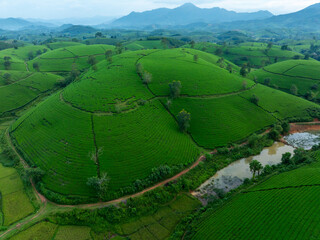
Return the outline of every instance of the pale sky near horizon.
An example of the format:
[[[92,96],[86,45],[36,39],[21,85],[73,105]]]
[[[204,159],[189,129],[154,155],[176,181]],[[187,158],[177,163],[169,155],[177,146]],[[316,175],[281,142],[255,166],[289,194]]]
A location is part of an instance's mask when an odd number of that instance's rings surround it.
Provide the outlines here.
[[[133,11],[139,12],[162,7],[174,8],[185,3],[190,2],[202,8],[220,7],[229,10],[233,10],[239,12],[250,12],[260,10],[268,10],[275,14],[281,14],[288,13],[300,10],[308,6],[319,2],[319,0],[117,0],[119,1],[111,0],[36,0],[0,0],[0,18],[14,17],[29,18],[54,19],[71,18],[83,18],[97,16],[102,16],[119,17],[127,14]]]

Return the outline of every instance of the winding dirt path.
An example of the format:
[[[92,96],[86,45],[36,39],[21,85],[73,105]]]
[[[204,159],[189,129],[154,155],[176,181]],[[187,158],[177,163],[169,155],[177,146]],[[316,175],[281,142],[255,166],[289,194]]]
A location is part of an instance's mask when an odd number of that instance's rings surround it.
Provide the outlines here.
[[[36,189],[35,185],[31,179],[30,180],[33,190],[37,198],[41,202],[41,206],[37,213],[30,218],[28,218],[24,221],[18,223],[0,235],[0,239],[2,239],[10,233],[15,230],[19,229],[23,226],[33,221],[38,218],[44,214],[48,203],[61,208],[100,208],[111,205],[119,203],[125,201],[130,198],[134,198],[142,195],[147,192],[149,192],[168,183],[178,179],[178,178],[187,173],[194,168],[199,165],[200,162],[205,160],[205,156],[203,155],[198,158],[198,160],[189,167],[178,174],[155,185],[151,187],[147,188],[140,192],[117,199],[105,202],[101,202],[89,204],[73,205],[63,205],[54,203],[50,201],[44,196]],[[30,167],[27,163],[21,156],[13,144],[8,130],[7,129],[6,135],[9,145],[13,150],[18,157],[22,165],[25,169]]]
[[[199,157],[197,161],[193,163],[190,167],[184,170],[176,175],[157,184],[151,187],[147,188],[140,192],[117,199],[105,202],[101,202],[89,204],[71,205],[63,205],[54,203],[50,201],[44,196],[40,193],[36,189],[35,185],[31,179],[30,180],[32,187],[37,196],[37,197],[41,202],[45,204],[49,202],[54,205],[59,207],[72,208],[90,208],[95,207],[97,208],[114,204],[122,202],[130,198],[132,198],[140,196],[147,192],[149,192],[157,188],[175,180],[176,180],[183,175],[187,173],[194,168],[199,165],[200,162],[205,160],[205,156],[203,155]],[[6,134],[8,142],[10,146],[18,157],[21,163],[25,169],[30,167],[27,163],[21,156],[16,149],[11,140],[8,129]]]

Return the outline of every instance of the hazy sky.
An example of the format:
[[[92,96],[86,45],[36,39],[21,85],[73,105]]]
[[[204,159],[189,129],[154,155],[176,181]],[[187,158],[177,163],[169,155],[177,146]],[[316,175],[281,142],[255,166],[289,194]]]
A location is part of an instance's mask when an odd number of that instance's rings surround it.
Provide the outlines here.
[[[35,18],[51,19],[56,18],[81,17],[104,16],[120,16],[125,15],[133,11],[143,11],[161,7],[173,8],[187,2],[191,2],[196,5],[203,8],[220,7],[241,12],[245,11],[268,10],[275,14],[287,13],[299,10],[320,1],[312,0],[191,0],[187,1],[183,0],[0,0],[0,18],[12,17]]]

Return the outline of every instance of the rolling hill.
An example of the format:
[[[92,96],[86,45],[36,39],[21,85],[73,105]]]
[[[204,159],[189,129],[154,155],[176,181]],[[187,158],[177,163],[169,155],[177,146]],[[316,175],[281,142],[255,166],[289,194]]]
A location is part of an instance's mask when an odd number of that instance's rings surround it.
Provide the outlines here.
[[[278,62],[284,61],[292,59],[297,55],[301,58],[305,57],[301,54],[296,52],[285,50],[281,50],[280,46],[275,45],[269,50],[267,50],[267,44],[261,43],[245,42],[247,43],[240,44],[236,46],[222,46],[217,44],[209,43],[196,43],[194,48],[200,50],[210,53],[215,54],[219,53],[221,57],[223,57],[228,60],[240,66],[244,64],[250,62],[251,66],[259,68],[273,63]],[[191,47],[190,43],[185,47]]]
[[[83,201],[88,201],[87,197],[94,197],[95,193],[86,183],[89,177],[99,176],[106,171],[110,177],[110,184],[107,199],[112,199],[136,191],[137,179],[143,180],[150,176],[159,167],[167,165],[175,169],[188,166],[197,159],[203,147],[210,149],[243,140],[251,134],[287,117],[296,117],[308,115],[308,109],[318,107],[317,105],[279,91],[260,85],[255,85],[253,81],[240,77],[237,72],[231,73],[217,64],[219,57],[192,49],[173,49],[169,50],[149,50],[129,52],[114,56],[112,62],[102,61],[82,76],[81,80],[75,82],[43,102],[19,119],[11,128],[11,135],[16,145],[30,164],[38,166],[46,172],[41,189],[50,197],[57,193],[69,198],[81,197]],[[192,117],[190,133],[186,134],[179,132],[175,116],[182,109],[190,110]],[[171,106],[167,105],[169,90],[168,84],[175,80],[182,82],[181,96],[173,101]],[[152,80],[148,85],[144,85],[136,69],[137,62],[152,75]],[[250,98],[255,93],[261,100],[258,106],[250,102]],[[89,155],[93,152],[97,152],[97,160],[93,161]],[[58,50],[50,52],[52,58],[61,54]],[[66,58],[73,56],[70,52],[63,51]],[[289,103],[296,102],[288,109],[283,106]],[[273,93],[278,97],[272,100],[268,97]],[[198,55],[199,59],[195,62],[194,55]]]
[[[60,42],[59,46],[67,46],[67,47],[58,48],[54,50],[41,55],[31,61],[28,62],[29,70],[34,71],[33,67],[33,63],[38,63],[40,67],[39,68],[41,72],[70,72],[74,64],[79,70],[83,70],[90,67],[90,65],[88,62],[88,56],[94,56],[98,62],[105,59],[105,52],[108,50],[113,50],[115,46],[105,45],[89,45],[89,46],[81,44],[71,44],[74,46],[69,46],[70,44],[61,44]]]
[[[297,95],[304,95],[310,91],[314,92],[317,96],[318,92],[318,88],[320,81],[320,62],[313,60],[290,60],[271,65],[251,73],[251,78],[257,78],[258,82],[265,84],[267,78],[270,86],[276,85],[281,89],[289,93],[294,84],[297,88]]]

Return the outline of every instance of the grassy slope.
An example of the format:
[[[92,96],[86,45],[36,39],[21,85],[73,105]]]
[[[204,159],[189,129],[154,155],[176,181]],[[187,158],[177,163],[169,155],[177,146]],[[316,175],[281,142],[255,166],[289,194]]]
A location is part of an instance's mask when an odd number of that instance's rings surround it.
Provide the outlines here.
[[[302,95],[309,91],[314,84],[319,85],[320,79],[320,63],[316,61],[312,60],[290,60],[287,61],[271,65],[257,71],[251,72],[251,77],[257,77],[257,79],[260,83],[264,83],[265,78],[270,78],[271,85],[275,84],[282,89],[289,91],[292,85],[296,85],[298,88],[298,93]]]
[[[127,109],[135,106],[132,102],[138,99],[149,99],[153,96],[142,83],[136,72],[135,64],[137,59],[142,56],[137,53],[126,53],[119,56],[114,57],[113,63],[108,66],[106,60],[97,65],[98,71],[90,71],[83,77],[81,81],[71,84],[63,93],[65,100],[71,103],[75,106],[90,111],[115,111],[115,103],[119,101],[123,102],[131,98],[131,102],[124,106]]]
[[[313,103],[308,101],[280,91],[275,89],[274,89],[258,84],[255,88],[247,92],[241,94],[241,96],[249,100],[255,94],[259,99],[258,105],[268,112],[272,113],[276,117],[282,119],[290,118],[295,117],[303,117],[308,116],[308,108],[319,108],[319,105]]]
[[[43,180],[47,187],[51,190],[66,194],[90,195],[92,193],[86,185],[87,178],[97,174],[97,168],[93,161],[90,160],[89,153],[95,149],[94,145],[90,114],[81,111],[73,108],[65,104],[59,100],[59,94],[56,94],[25,115],[12,126],[15,131],[11,134],[17,141],[18,145],[24,150],[25,156],[35,164],[48,173]]]
[[[244,99],[238,96],[228,96],[228,97],[208,99],[178,99],[174,101],[170,109],[175,116],[183,109],[191,113],[190,133],[199,144],[207,148],[213,148],[219,146],[224,146],[228,143],[238,141],[259,130],[276,122],[276,119],[255,105]]]
[[[268,47],[264,44],[260,43],[262,44],[252,43],[242,44],[238,46],[221,46],[216,44],[208,43],[197,43],[194,48],[201,50],[214,54],[218,48],[222,48],[223,52],[222,56],[226,59],[240,66],[244,63],[251,62],[249,63],[255,66],[263,66],[264,63],[269,62],[274,63],[277,56],[278,61],[282,61],[292,59],[295,55],[304,56],[300,54],[295,52],[281,50],[279,46],[273,46],[266,54],[265,49]]]
[[[60,48],[70,47],[73,46],[82,45],[81,43],[77,42],[65,42],[58,41],[58,42],[50,43],[49,42],[48,47],[53,50]]]
[[[162,45],[160,40],[151,40],[147,41],[147,40],[145,41],[135,41],[126,45],[125,46],[126,49],[133,51],[147,49],[163,49],[163,45]]]
[[[11,84],[0,87],[0,103],[1,101],[0,110],[0,114],[17,109],[23,106],[38,97],[41,93],[45,92],[54,88],[54,85],[61,77],[55,75],[44,73],[36,73],[32,74],[28,74],[25,79],[25,74],[20,75],[24,78]]]
[[[51,51],[40,56],[29,62],[28,61],[28,65],[30,70],[34,71],[33,67],[33,63],[37,62],[40,66],[40,71],[45,72],[66,72],[71,71],[73,63],[75,63],[79,70],[83,70],[90,67],[88,63],[88,56],[95,55],[98,62],[106,58],[104,55],[107,50],[113,50],[115,47],[108,45],[80,45],[72,46],[63,48],[59,48],[55,50]]]
[[[217,210],[207,213],[203,220],[199,224],[195,235],[193,239],[290,239],[318,239],[320,236],[319,228],[320,218],[317,197],[320,193],[320,186],[301,187],[295,188],[295,186],[320,184],[319,173],[320,165],[318,161],[317,163],[275,176],[253,188],[247,193],[238,195]],[[269,191],[255,191],[264,189]],[[289,187],[282,189],[277,189],[281,187]]]
[[[244,79],[234,74],[230,74],[227,70],[221,68],[209,61],[211,55],[202,53],[206,58],[204,59],[200,57],[199,61],[197,63],[193,61],[193,57],[195,52],[191,50],[174,49],[172,50],[167,50],[155,52],[143,58],[139,61],[145,69],[152,74],[153,78],[151,84],[149,84],[151,90],[157,95],[169,95],[169,89],[168,84],[174,80],[181,81],[182,87],[181,94],[194,95],[205,95],[220,94],[241,91]],[[253,85],[253,81],[246,80],[249,86]]]
[[[42,45],[26,45],[28,46],[20,47],[18,49],[14,49],[12,48],[1,51],[0,52],[1,55],[7,55],[12,57],[16,57],[22,60],[28,60],[28,56],[31,51],[33,55],[33,56],[37,56],[37,51],[39,51],[40,50],[42,54],[44,51],[44,49],[46,49],[45,51],[51,50],[46,46]]]

